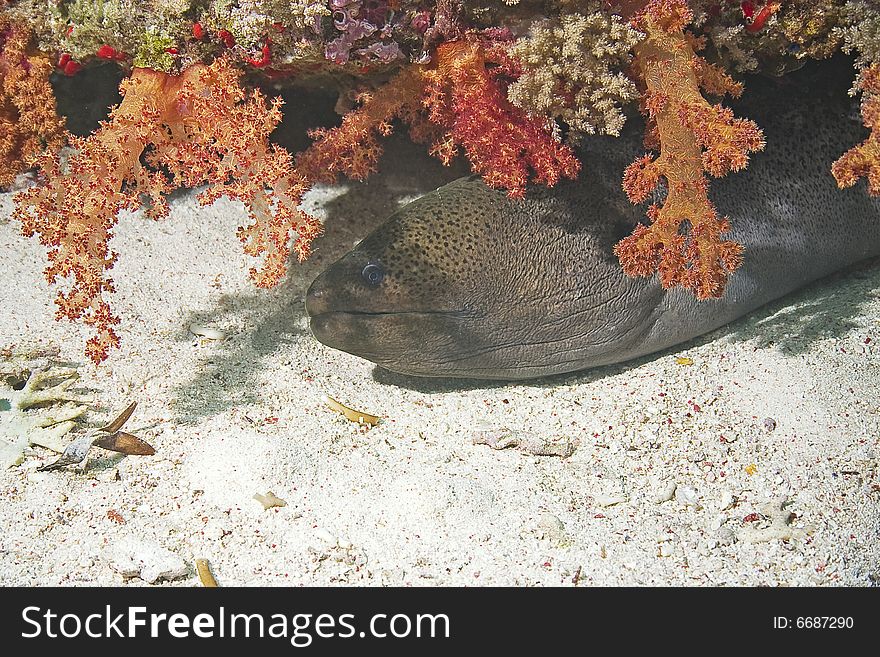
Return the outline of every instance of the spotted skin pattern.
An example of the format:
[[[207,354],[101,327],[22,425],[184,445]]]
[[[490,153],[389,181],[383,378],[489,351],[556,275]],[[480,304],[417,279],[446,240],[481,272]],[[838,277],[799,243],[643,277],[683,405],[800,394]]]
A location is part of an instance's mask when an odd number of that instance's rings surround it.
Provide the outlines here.
[[[831,163],[866,134],[846,94],[849,76],[815,66],[777,81],[755,79],[748,82],[746,100],[733,107],[738,115],[755,119],[765,132],[767,144],[745,171],[711,182],[710,195],[720,214],[731,218],[731,237],[745,246],[744,265],[732,275],[721,299],[698,302],[688,291],[662,289],[655,278],[628,278],[622,271],[611,249],[644,218],[644,208],[629,204],[619,182],[625,166],[643,153],[640,124],[632,119],[621,138],[593,137],[584,144],[582,176],[552,188],[530,187],[525,201],[515,201],[473,177],[461,178],[403,207],[313,282],[305,301],[312,332],[324,344],[366,358],[391,371],[412,375],[511,380],[533,378],[625,361],[676,345],[719,327],[771,301],[842,268],[880,254],[880,203],[868,196],[863,183],[846,190],[838,189],[830,172]],[[369,263],[382,272],[378,284],[364,274]]]

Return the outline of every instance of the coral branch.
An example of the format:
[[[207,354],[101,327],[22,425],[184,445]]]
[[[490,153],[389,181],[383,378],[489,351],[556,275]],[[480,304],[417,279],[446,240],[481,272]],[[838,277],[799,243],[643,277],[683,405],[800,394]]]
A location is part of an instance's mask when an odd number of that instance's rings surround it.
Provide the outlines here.
[[[396,117],[410,116],[419,103],[424,86],[420,71],[417,67],[408,67],[398,73],[376,93],[363,93],[359,97],[362,106],[346,114],[340,126],[333,129],[319,129],[311,131],[310,135],[316,140],[312,146],[297,157],[297,170],[307,177],[316,181],[333,182],[340,173],[360,181],[376,170],[376,164],[382,151],[376,135],[387,136],[391,131],[391,121]]]
[[[10,22],[7,18],[0,16],[0,188],[9,186],[14,180],[16,175],[33,165],[36,157],[46,149],[57,150],[64,143],[64,123],[57,115],[55,101],[48,79],[54,67],[46,56],[40,54],[30,48],[31,32],[24,26]]]
[[[641,225],[629,236],[616,245],[615,250],[626,273],[633,276],[647,276],[657,271],[664,288],[680,286],[690,290],[701,300],[721,296],[728,277],[742,262],[742,246],[721,236],[730,229],[726,218],[720,218],[709,199],[706,173],[718,177],[746,167],[749,153],[763,148],[763,135],[753,122],[734,118],[730,110],[707,102],[700,93],[701,85],[713,93],[724,91],[737,95],[741,88],[694,54],[694,47],[702,44],[683,31],[692,18],[685,0],[653,0],[634,19],[634,25],[648,36],[635,47],[635,65],[645,89],[643,105],[650,121],[649,132],[652,139],[659,139],[660,157],[646,156],[635,161],[624,173],[623,186],[632,202],[643,202],[663,179],[668,192],[662,206],[652,205],[648,212],[651,226]]]
[[[564,177],[575,178],[580,165],[572,151],[553,136],[543,119],[531,117],[508,101],[505,88],[491,68],[486,50],[477,38],[464,38],[437,47],[435,62],[430,66],[410,65],[399,72],[377,92],[360,95],[361,107],[348,113],[339,127],[312,131],[317,141],[297,158],[297,168],[307,179],[333,181],[339,172],[361,181],[374,170],[381,151],[377,136],[390,134],[393,118],[400,118],[409,123],[414,140],[429,143],[431,154],[448,163],[462,147],[475,170],[491,186],[506,189],[511,197],[523,197],[528,179],[551,186]]]
[[[867,178],[868,190],[871,195],[880,195],[880,137],[877,130],[880,126],[880,64],[875,64],[862,71],[858,84],[864,95],[862,100],[861,109],[864,125],[871,130],[869,137],[861,144],[852,148],[833,163],[831,171],[841,189],[854,185],[862,177]]]
[[[477,42],[468,39],[442,44],[437,50],[437,66],[424,72],[428,83],[425,101],[432,122],[446,129],[446,137],[432,147],[432,152],[446,160],[459,144],[463,147],[474,171],[482,175],[489,186],[507,189],[510,197],[524,197],[526,183],[532,178],[539,183],[553,187],[562,177],[575,178],[581,165],[569,148],[555,139],[547,128],[546,120],[529,116],[507,100],[506,91],[489,69],[486,50]]]
[[[292,247],[303,258],[320,229],[318,221],[302,213],[297,207],[307,185],[293,170],[286,151],[268,142],[268,137],[281,118],[279,99],[268,108],[260,92],[247,93],[239,84],[239,75],[227,60],[219,59],[210,66],[195,65],[179,77],[148,69],[135,69],[122,86],[123,102],[111,112],[110,118],[89,138],[72,140],[79,152],[69,160],[69,172],[63,174],[57,155],[45,155],[40,162],[49,184],[19,193],[15,213],[26,236],[39,235],[40,242],[49,248],[46,276],[50,283],[73,277],[72,289],[57,294],[58,316],[86,322],[98,333],[87,342],[86,353],[96,363],[106,359],[109,348],[118,346],[119,339],[113,327],[119,323],[104,297],[115,289],[107,273],[117,258],[107,244],[119,210],[139,208],[143,196],[151,198],[150,217],[161,218],[169,212],[164,196],[175,187],[210,184],[199,200],[206,205],[222,195],[244,201],[254,224],[240,229],[239,235],[250,255],[266,254],[263,270],[250,272],[259,286],[272,286],[282,277],[291,248],[291,233],[296,232]]]

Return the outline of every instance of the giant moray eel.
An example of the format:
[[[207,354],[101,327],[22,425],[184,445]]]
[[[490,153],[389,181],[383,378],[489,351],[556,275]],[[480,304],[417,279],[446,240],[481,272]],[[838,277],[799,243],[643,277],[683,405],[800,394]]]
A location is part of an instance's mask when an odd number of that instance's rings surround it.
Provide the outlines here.
[[[698,302],[688,291],[663,289],[655,278],[627,278],[611,249],[644,218],[644,208],[630,205],[621,188],[621,172],[642,151],[640,126],[632,124],[621,138],[597,137],[585,142],[581,179],[551,188],[530,188],[525,201],[514,201],[474,177],[461,178],[405,206],[312,282],[305,302],[313,334],[326,345],[366,358],[389,370],[410,375],[514,380],[538,377],[624,361],[664,349],[706,333],[804,285],[858,261],[880,254],[880,202],[869,197],[863,184],[840,191],[830,173],[830,163],[866,135],[846,93],[852,70],[811,68],[776,81],[751,79],[744,101],[734,107],[738,115],[755,119],[765,132],[767,144],[744,171],[711,183],[710,194],[721,215],[730,217],[731,237],[745,246],[744,265],[731,276],[722,299]]]

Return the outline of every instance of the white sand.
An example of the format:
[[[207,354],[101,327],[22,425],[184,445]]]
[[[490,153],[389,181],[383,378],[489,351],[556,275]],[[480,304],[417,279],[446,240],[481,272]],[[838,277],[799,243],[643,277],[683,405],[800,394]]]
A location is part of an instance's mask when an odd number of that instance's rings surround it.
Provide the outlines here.
[[[42,448],[29,449],[23,465],[0,473],[0,584],[144,584],[141,578],[124,580],[111,548],[121,545],[161,546],[188,564],[189,573],[172,584],[199,586],[192,561],[207,557],[221,585],[362,584],[488,584],[867,585],[880,582],[880,480],[877,475],[880,434],[880,268],[875,265],[813,286],[672,353],[548,381],[514,385],[412,381],[377,371],[371,363],[321,346],[309,333],[301,299],[311,278],[400,203],[455,176],[396,141],[380,175],[365,183],[313,191],[309,206],[327,218],[327,232],[311,262],[293,266],[289,279],[273,291],[256,291],[246,277],[250,266],[233,233],[243,218],[241,206],[223,201],[203,210],[189,193],[174,198],[171,218],[161,223],[125,216],[117,230],[114,309],[123,316],[123,347],[102,367],[81,366],[82,377],[100,407],[88,416],[95,426],[136,400],[139,408],[126,428],[157,447],[155,457],[123,457],[95,449],[82,470],[35,471],[55,456]],[[0,195],[0,347],[36,343],[58,345],[64,358],[81,362],[86,328],[53,320],[52,295],[42,277],[44,250],[9,221],[10,197]],[[527,431],[533,440],[575,438],[580,446],[568,460],[472,444],[479,427]],[[324,394],[386,419],[367,431],[325,407]],[[201,344],[186,329],[192,322],[225,331],[225,341]],[[288,505],[265,511],[252,495],[271,490]],[[777,421],[772,433],[763,428],[767,416]],[[694,359],[692,365],[676,364],[681,355]],[[755,512],[769,519],[742,522]],[[125,523],[107,517],[113,509]]]

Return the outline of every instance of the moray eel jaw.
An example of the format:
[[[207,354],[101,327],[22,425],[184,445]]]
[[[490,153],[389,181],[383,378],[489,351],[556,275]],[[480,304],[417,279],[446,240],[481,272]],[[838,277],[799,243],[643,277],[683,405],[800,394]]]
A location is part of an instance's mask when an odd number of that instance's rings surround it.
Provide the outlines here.
[[[364,358],[393,369],[397,360],[395,356],[404,354],[405,349],[391,350],[388,345],[401,344],[412,344],[399,339],[419,332],[418,327],[430,323],[434,332],[439,324],[447,323],[450,335],[455,332],[455,324],[458,318],[456,312],[421,312],[417,311],[373,312],[335,310],[314,314],[310,313],[310,327],[313,334],[319,341],[328,346]]]
[[[447,281],[433,294],[424,294],[423,277],[413,276],[409,269],[400,285],[395,278],[396,269],[392,264],[387,267],[388,276],[382,284],[371,287],[363,283],[361,273],[368,263],[389,259],[377,257],[375,249],[364,249],[363,244],[332,265],[315,279],[306,296],[305,305],[313,336],[324,345],[368,360],[387,370],[408,376],[495,379],[525,378],[529,346],[516,338],[517,332],[504,330],[506,323],[498,314],[498,308],[468,294],[467,286]],[[500,301],[499,306],[514,308],[521,305]],[[521,327],[528,326],[528,322],[506,319]]]
[[[459,348],[458,342],[465,333],[463,328],[468,316],[464,311],[398,311],[380,312],[335,309],[326,311],[314,292],[310,291],[306,301],[311,330],[316,339],[325,345],[371,361],[389,370],[417,376],[435,376],[444,373],[455,377],[454,371],[449,371],[449,365],[431,360],[430,353],[445,353]],[[416,350],[411,345],[419,345]]]

